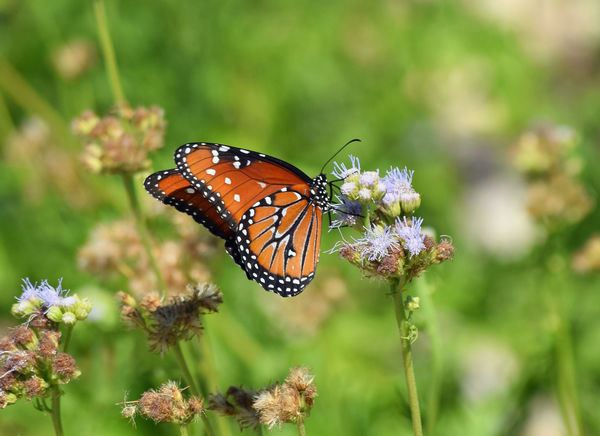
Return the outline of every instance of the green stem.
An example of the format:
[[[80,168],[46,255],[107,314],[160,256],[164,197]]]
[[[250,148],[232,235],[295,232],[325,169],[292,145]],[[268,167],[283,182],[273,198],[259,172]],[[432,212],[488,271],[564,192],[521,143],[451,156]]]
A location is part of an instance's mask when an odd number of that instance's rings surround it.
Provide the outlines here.
[[[27,112],[38,115],[48,123],[55,134],[59,136],[66,143],[70,146],[75,147],[75,143],[67,123],[53,108],[47,101],[43,99],[27,81],[1,55],[0,58],[0,86],[4,89],[5,93]]]
[[[3,140],[6,140],[10,133],[12,133],[16,129],[11,116],[2,92],[0,92],[0,135],[3,135]]]
[[[554,292],[561,292],[557,289],[552,289],[549,293],[551,311],[557,323],[555,333],[555,344],[557,368],[557,393],[558,399],[568,436],[580,436],[584,434],[583,430],[579,400],[577,392],[576,373],[574,361],[572,343],[569,328],[562,309],[565,305],[560,303]]]
[[[60,397],[61,393],[58,386],[54,386],[52,389],[51,414],[53,424],[55,433],[56,436],[63,436],[64,432],[63,431],[60,413]]]
[[[189,369],[185,359],[179,341],[173,346],[173,351],[182,372],[183,376],[191,391],[194,396],[200,396],[200,391],[197,383]],[[201,413],[200,416],[205,428],[206,434],[210,436],[215,434],[213,429],[207,417],[204,413]]]
[[[125,98],[120,81],[116,59],[113,46],[110,35],[104,3],[102,0],[94,0],[94,10],[100,41],[101,48],[106,65],[109,80],[113,95],[117,103],[121,103],[125,101]]]
[[[426,426],[425,434],[430,435],[434,434],[434,430],[439,408],[442,374],[442,360],[441,341],[432,294],[433,290],[427,283],[425,277],[421,277],[417,283],[418,292],[421,299],[421,304],[420,306],[426,321],[427,330],[431,343],[432,361],[430,383],[430,389],[428,395],[428,402]]]
[[[128,174],[123,174],[122,177],[132,211],[135,217],[139,235],[149,260],[151,268],[156,278],[157,284],[160,289],[162,295],[165,296],[167,288],[153,253],[144,218],[142,214],[136,192],[132,175]]]
[[[414,368],[413,366],[411,345],[409,335],[410,323],[406,316],[403,299],[403,294],[399,286],[398,281],[394,280],[391,284],[391,289],[398,328],[400,333],[403,364],[407,386],[407,392],[414,434],[416,436],[423,436],[422,426]]]
[[[68,350],[68,348],[72,334],[73,328],[75,326],[71,325],[68,325],[70,326],[67,326],[63,342],[63,351],[65,354]]]
[[[183,425],[179,425],[179,428],[181,436],[188,436],[188,432],[187,425],[181,424]]]
[[[306,432],[304,422],[302,419],[300,419],[297,424],[298,434],[300,436],[306,436]]]

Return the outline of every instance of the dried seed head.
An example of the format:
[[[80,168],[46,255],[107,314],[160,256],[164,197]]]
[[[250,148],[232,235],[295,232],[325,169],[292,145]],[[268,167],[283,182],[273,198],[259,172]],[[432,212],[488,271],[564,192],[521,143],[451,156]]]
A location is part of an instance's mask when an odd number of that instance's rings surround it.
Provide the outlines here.
[[[137,403],[136,412],[156,422],[170,422],[181,425],[189,423],[204,411],[203,399],[192,396],[189,400],[185,400],[181,390],[175,382],[168,382],[160,387],[158,391],[152,390],[145,392]],[[122,413],[124,417],[130,418],[135,412],[123,409]]]
[[[41,330],[40,337],[38,346],[37,351],[40,357],[47,359],[52,358],[56,355],[59,349],[59,343],[61,335],[60,331],[48,330]]]
[[[35,365],[36,357],[36,353],[30,350],[16,350],[11,353],[6,357],[4,361],[4,365],[2,369],[2,373],[10,372],[14,372],[22,374],[27,374],[33,371]]]
[[[24,381],[23,385],[25,390],[25,395],[31,399],[32,398],[44,395],[49,385],[46,381],[39,377],[35,375]]]
[[[59,383],[63,384],[68,383],[72,379],[79,377],[81,372],[76,364],[75,359],[68,354],[64,353],[58,353],[55,358],[52,364],[53,373],[59,377]]]
[[[171,422],[173,419],[173,415],[172,400],[166,396],[156,391],[149,391],[144,393],[140,399],[138,407],[142,415],[156,422]]]

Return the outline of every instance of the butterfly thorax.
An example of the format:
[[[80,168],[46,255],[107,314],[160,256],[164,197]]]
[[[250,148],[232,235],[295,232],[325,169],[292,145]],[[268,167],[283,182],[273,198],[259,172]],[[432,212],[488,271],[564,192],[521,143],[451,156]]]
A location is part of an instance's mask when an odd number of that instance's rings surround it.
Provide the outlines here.
[[[310,187],[311,203],[316,205],[318,207],[324,212],[327,212],[330,208],[331,205],[328,191],[327,190],[328,185],[326,175],[321,173],[320,175],[311,180]]]

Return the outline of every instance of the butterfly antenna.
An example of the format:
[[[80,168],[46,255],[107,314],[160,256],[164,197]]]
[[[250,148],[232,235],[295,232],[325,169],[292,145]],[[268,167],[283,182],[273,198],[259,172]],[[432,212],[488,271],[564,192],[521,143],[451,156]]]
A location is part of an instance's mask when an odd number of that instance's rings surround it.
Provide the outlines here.
[[[355,142],[361,142],[361,140],[356,138],[349,141],[345,144],[329,159],[326,162],[323,166],[320,172],[322,174],[324,170],[324,169],[327,165],[329,163],[346,147],[352,143]]]

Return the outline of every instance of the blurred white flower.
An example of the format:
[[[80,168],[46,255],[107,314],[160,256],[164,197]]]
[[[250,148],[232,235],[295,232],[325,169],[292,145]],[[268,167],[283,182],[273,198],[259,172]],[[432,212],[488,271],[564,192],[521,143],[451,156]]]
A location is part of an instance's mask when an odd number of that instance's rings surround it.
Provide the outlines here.
[[[521,436],[562,436],[566,433],[559,408],[555,401],[551,398],[546,396],[540,396],[533,399],[529,407],[529,414],[522,431]]]
[[[519,366],[516,356],[507,348],[499,344],[491,342],[476,344],[468,353],[463,363],[463,374],[461,380],[461,386],[463,394],[468,401],[475,403],[485,401],[491,397],[503,394],[509,389],[511,384],[516,378],[518,374]]]
[[[466,191],[463,205],[460,209],[460,221],[466,238],[472,245],[483,250],[504,258],[515,258],[525,254],[528,250],[541,236],[540,231],[529,216],[526,209],[526,194],[524,186],[517,180],[506,176],[498,175],[473,185]]]

